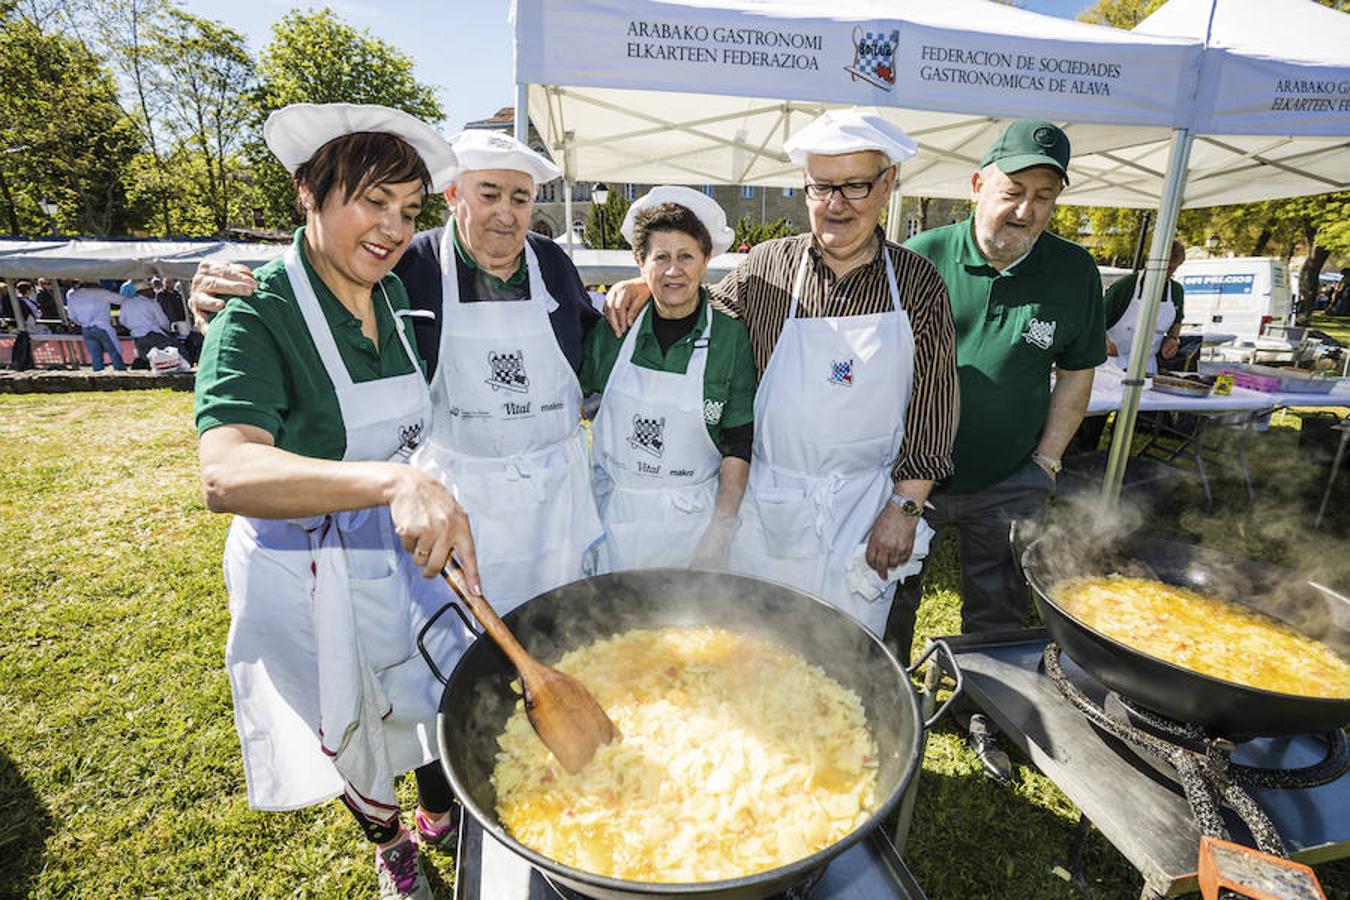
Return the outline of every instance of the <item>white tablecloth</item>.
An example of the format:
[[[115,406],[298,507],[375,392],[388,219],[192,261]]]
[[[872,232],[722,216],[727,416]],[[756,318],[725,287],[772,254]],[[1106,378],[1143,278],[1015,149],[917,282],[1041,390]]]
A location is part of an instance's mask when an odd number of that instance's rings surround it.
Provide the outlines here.
[[[1234,386],[1231,395],[1212,395],[1205,397],[1187,397],[1147,388],[1141,393],[1139,411],[1176,411],[1202,415],[1236,412],[1256,412],[1273,408],[1279,403],[1271,395]],[[1123,403],[1123,386],[1120,379],[1099,372],[1094,380],[1086,415],[1103,415],[1120,409]]]

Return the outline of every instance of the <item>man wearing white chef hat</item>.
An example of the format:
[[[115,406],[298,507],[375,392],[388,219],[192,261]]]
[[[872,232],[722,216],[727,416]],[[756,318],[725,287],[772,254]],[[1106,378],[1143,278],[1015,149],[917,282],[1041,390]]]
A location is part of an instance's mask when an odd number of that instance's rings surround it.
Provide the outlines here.
[[[452,211],[448,225],[417,234],[393,271],[406,284],[418,346],[431,380],[433,415],[430,436],[413,460],[451,486],[471,518],[484,594],[501,614],[545,590],[582,576],[582,559],[603,534],[590,487],[588,452],[580,421],[579,372],[584,339],[598,318],[571,259],[552,240],[528,232],[537,186],[560,176],[556,166],[514,138],[498,132],[470,128],[450,141],[459,164],[438,180]],[[202,264],[193,280],[193,308],[209,312],[222,306],[212,295],[250,293],[253,282],[242,267]]]
[[[750,480],[731,554],[732,568],[799,587],[846,611],[880,636],[897,580],[925,549],[926,526],[921,526],[922,508],[933,482],[950,474],[957,401],[953,327],[945,289],[936,268],[917,255],[885,240],[878,223],[896,178],[896,164],[915,153],[915,144],[898,128],[876,113],[852,109],[827,112],[784,143],[791,160],[802,167],[811,234],[763,242],[710,293],[747,324],[761,379],[754,406],[755,431]],[[629,327],[648,292],[639,282],[615,286],[607,312],[617,332]]]
[[[552,163],[509,135],[478,129],[465,131],[450,141],[460,165],[446,193],[452,216],[446,227],[419,234],[395,270],[407,286],[415,306],[434,311],[437,317],[416,320],[419,345],[429,366],[434,414],[430,438],[412,460],[452,487],[472,520],[484,593],[501,614],[538,594],[584,575],[583,560],[603,534],[590,486],[589,454],[580,414],[582,395],[578,378],[584,338],[598,318],[576,270],[562,249],[544,236],[527,233],[537,187],[561,175]]]

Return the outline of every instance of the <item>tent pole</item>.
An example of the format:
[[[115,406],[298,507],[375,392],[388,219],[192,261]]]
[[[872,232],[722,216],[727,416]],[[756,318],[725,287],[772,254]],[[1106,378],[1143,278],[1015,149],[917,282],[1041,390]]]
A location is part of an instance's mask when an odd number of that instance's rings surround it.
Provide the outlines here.
[[[900,226],[902,211],[901,165],[897,164],[895,182],[888,202],[885,232],[886,239],[894,243],[900,243],[902,239]]]
[[[64,294],[61,289],[59,279],[52,277],[51,282],[52,294],[56,304],[59,316],[65,327],[69,328],[71,324],[67,311]]]
[[[1110,511],[1118,505],[1145,373],[1159,306],[1167,282],[1166,272],[1180,208],[1184,196],[1185,180],[1193,137],[1189,129],[1182,128],[1173,130],[1161,203],[1153,233],[1148,260],[1144,270],[1143,306],[1130,354],[1126,377],[1123,383],[1122,405],[1116,416],[1111,446],[1103,486],[1103,506]]]
[[[15,286],[15,282],[6,280],[7,293],[9,298],[11,309],[15,320],[16,332],[27,331],[26,318],[22,305],[18,298],[17,292]]]
[[[525,144],[529,143],[528,129],[529,131],[528,102],[528,84],[518,83],[516,87],[516,102],[514,110],[514,135],[516,139]]]
[[[569,258],[575,259],[573,224],[573,196],[574,162],[573,133],[567,130],[563,135],[562,150],[563,194],[565,225],[567,237],[566,247]]]
[[[572,182],[569,175],[565,175],[563,179],[564,221],[567,236],[566,247],[569,258],[574,259],[574,236],[572,224]]]

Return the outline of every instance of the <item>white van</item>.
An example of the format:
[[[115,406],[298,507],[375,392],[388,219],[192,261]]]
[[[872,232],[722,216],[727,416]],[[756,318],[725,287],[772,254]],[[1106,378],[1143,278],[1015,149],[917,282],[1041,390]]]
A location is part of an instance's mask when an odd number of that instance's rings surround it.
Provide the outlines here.
[[[1184,288],[1183,332],[1233,333],[1241,341],[1254,341],[1268,324],[1283,325],[1288,323],[1293,309],[1293,297],[1288,264],[1280,259],[1265,257],[1240,257],[1186,260],[1178,269],[1174,277]]]

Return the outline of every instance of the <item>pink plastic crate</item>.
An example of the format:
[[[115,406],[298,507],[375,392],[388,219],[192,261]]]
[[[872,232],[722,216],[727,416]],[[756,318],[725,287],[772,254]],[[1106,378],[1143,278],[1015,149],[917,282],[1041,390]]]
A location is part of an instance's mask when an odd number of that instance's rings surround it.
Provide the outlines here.
[[[1261,392],[1276,392],[1280,390],[1281,381],[1278,377],[1253,373],[1234,369],[1224,369],[1220,374],[1227,374],[1233,377],[1234,384],[1240,387]]]

